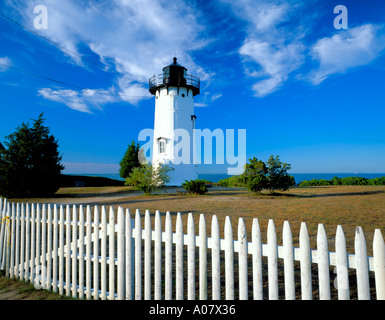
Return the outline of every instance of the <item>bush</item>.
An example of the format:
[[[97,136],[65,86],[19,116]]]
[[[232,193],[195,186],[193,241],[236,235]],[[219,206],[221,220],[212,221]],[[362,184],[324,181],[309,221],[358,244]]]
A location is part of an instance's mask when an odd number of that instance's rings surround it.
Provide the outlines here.
[[[233,176],[223,179],[218,182],[218,185],[226,187],[244,187],[245,185],[240,176],[235,176],[237,175]]]
[[[195,180],[191,180],[189,181],[185,180],[185,183],[182,184],[183,188],[189,192],[193,193],[194,194],[200,195],[204,194],[208,192],[208,189],[206,185],[206,180],[202,179],[197,179]]]
[[[13,133],[6,137],[8,141],[4,143],[8,148],[0,150],[0,194],[5,197],[11,198],[32,197],[45,197],[53,194],[60,188],[60,182],[61,172],[64,168],[60,162],[62,158],[58,150],[58,142],[50,132],[49,128],[44,126],[43,114],[40,114],[39,118],[35,120],[32,126],[24,123]]]
[[[166,165],[160,164],[155,167],[150,163],[144,164],[140,167],[137,167],[133,169],[128,178],[126,178],[126,185],[131,185],[138,189],[143,190],[146,194],[150,194],[154,191],[165,187],[170,180],[168,173],[173,169]]]

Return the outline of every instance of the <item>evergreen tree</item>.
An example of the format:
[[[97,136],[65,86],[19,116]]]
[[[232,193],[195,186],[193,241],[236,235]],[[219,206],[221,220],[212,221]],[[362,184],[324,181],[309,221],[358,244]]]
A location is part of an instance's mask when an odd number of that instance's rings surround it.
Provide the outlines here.
[[[64,168],[60,162],[62,158],[58,150],[58,143],[50,132],[49,128],[43,125],[44,121],[42,113],[31,127],[29,124],[23,123],[17,128],[15,132],[6,137],[5,148],[0,151],[0,194],[5,197],[11,198],[26,197],[42,197],[54,194],[60,188],[60,178],[61,172]]]
[[[131,173],[132,173],[133,169],[141,166],[141,164],[139,158],[140,146],[134,142],[133,140],[129,146],[128,144],[128,147],[123,158],[120,162],[120,176],[124,179],[128,178]]]

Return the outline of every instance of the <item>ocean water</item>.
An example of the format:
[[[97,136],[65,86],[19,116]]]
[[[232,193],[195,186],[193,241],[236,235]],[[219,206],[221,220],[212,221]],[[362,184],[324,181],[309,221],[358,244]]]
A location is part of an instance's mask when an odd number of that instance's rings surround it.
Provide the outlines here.
[[[369,179],[385,176],[385,173],[292,173],[291,175],[295,178],[296,184],[304,180],[321,179],[329,180],[336,176],[339,178],[350,177],[363,177]],[[199,174],[198,177],[200,179],[205,179],[215,183],[222,179],[230,177],[229,175],[225,174]],[[119,174],[80,174],[78,175],[89,176],[104,177],[123,181]]]

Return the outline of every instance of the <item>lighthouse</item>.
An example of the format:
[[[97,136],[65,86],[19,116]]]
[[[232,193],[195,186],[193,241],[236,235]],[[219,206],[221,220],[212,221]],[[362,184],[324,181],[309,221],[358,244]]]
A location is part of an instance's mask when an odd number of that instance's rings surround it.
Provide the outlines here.
[[[194,111],[194,97],[200,93],[200,79],[187,73],[187,69],[178,63],[175,56],[172,64],[163,68],[162,74],[155,75],[149,79],[149,90],[151,94],[155,96],[155,112],[152,162],[155,167],[160,164],[167,164],[173,169],[170,173],[170,180],[169,185],[175,186],[179,186],[186,180],[198,179],[197,167],[193,160],[194,156],[194,149],[193,136],[195,127],[196,117]]]

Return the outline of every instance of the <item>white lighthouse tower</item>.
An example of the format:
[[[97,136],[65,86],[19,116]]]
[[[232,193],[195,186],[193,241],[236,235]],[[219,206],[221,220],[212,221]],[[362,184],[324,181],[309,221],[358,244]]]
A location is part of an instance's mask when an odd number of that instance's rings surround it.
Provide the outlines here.
[[[167,164],[174,169],[170,174],[170,185],[180,186],[186,180],[197,179],[197,167],[194,163],[193,158],[194,152],[193,133],[196,117],[194,113],[194,97],[200,93],[200,82],[199,78],[187,74],[187,69],[177,63],[177,58],[174,57],[172,64],[163,68],[163,73],[159,75],[155,75],[149,79],[149,90],[155,97],[155,110],[153,152],[152,162],[155,167],[158,163]],[[184,148],[180,149],[178,146],[184,139]],[[179,134],[184,133],[184,138]],[[184,152],[182,156],[179,153]]]

